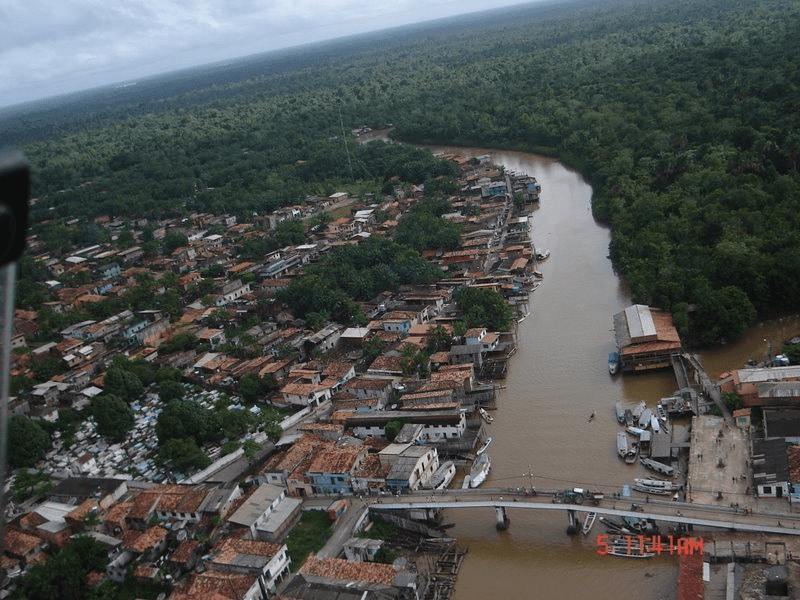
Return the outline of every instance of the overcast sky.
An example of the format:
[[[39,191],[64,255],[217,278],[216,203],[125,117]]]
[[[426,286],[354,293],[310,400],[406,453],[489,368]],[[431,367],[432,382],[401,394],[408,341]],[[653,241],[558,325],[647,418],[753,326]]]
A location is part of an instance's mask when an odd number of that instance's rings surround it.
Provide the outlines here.
[[[115,83],[186,67],[220,61],[275,49],[434,19],[517,4],[520,0],[109,0],[1,0],[0,5],[0,108],[35,99]]]

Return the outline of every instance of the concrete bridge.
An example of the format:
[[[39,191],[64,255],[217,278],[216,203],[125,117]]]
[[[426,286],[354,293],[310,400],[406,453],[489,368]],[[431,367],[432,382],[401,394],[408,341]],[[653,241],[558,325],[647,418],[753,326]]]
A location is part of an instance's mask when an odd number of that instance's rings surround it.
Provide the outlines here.
[[[475,489],[451,489],[433,492],[429,490],[400,495],[363,497],[363,501],[368,504],[371,510],[420,510],[478,508],[494,509],[498,529],[505,529],[511,523],[506,512],[511,509],[565,512],[568,527],[580,530],[579,514],[593,512],[599,515],[619,518],[629,516],[669,523],[677,527],[690,525],[694,528],[718,528],[735,531],[796,535],[800,536],[800,514],[752,512],[739,509],[681,502],[649,496],[605,497],[595,504],[587,497],[578,505],[557,496],[557,490],[540,490],[534,495],[519,488],[479,488]]]

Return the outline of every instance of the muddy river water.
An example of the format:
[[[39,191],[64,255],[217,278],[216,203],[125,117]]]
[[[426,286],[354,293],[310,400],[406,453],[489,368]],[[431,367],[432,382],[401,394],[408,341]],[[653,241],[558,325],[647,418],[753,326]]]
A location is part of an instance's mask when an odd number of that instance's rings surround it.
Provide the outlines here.
[[[640,465],[624,465],[616,455],[614,405],[621,400],[632,406],[642,399],[652,406],[677,388],[672,371],[636,376],[608,376],[607,355],[614,347],[611,317],[631,303],[624,282],[615,274],[607,257],[610,231],[593,219],[590,208],[591,187],[578,173],[553,160],[529,154],[473,148],[433,148],[473,156],[489,155],[493,162],[514,171],[535,176],[542,186],[541,205],[532,210],[532,235],[537,247],[551,250],[551,257],[539,265],[544,277],[542,285],[531,295],[529,316],[519,325],[517,353],[512,357],[504,389],[498,392],[495,420],[486,430],[495,439],[489,450],[493,466],[487,487],[537,486],[541,488],[581,487],[612,493],[646,472]],[[511,522],[507,531],[496,531],[494,510],[461,510],[446,511],[445,521],[456,524],[448,532],[470,548],[455,587],[454,600],[585,598],[617,600],[623,598],[664,599],[677,597],[677,558],[667,556],[642,560],[597,555],[596,535],[602,531],[598,523],[590,536],[567,536],[566,516],[545,511],[508,510]],[[753,328],[738,343],[699,354],[710,376],[741,366],[750,358],[762,360],[784,340],[800,331],[800,321],[797,317],[763,323]],[[587,420],[594,410],[597,417]]]

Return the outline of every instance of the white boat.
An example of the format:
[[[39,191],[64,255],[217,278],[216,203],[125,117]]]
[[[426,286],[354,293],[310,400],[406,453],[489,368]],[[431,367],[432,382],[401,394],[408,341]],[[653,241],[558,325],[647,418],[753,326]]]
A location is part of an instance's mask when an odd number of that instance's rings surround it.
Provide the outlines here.
[[[583,522],[582,531],[584,535],[588,535],[593,527],[595,520],[597,516],[595,512],[588,512]]]
[[[638,421],[643,412],[647,408],[645,401],[640,401],[632,410],[633,417]]]
[[[485,439],[483,444],[482,445],[477,451],[477,455],[479,455],[483,454],[490,444],[491,444],[493,440],[494,439],[490,436]]]
[[[653,432],[659,432],[661,427],[660,422],[656,414],[652,414],[650,420],[650,426]]]
[[[494,419],[494,417],[487,412],[483,407],[479,408],[479,413],[483,420],[488,423],[492,423]]]
[[[667,495],[675,492],[679,490],[680,486],[670,481],[653,478],[636,478],[634,481],[634,489],[641,492],[663,495]]]
[[[651,409],[645,408],[640,415],[638,419],[638,423],[641,428],[647,428],[650,424],[652,413]]]
[[[543,249],[535,248],[534,251],[536,260],[539,261],[546,260],[550,255],[551,254],[549,250],[545,249]]]
[[[622,402],[616,402],[615,406],[615,410],[617,421],[621,424],[625,424],[625,409]]]
[[[673,467],[667,465],[652,459],[643,457],[640,457],[640,461],[642,465],[664,475],[669,476],[673,476],[674,472]]]
[[[626,430],[629,433],[638,437],[641,437],[645,430],[643,428],[639,427],[627,427]]]
[[[666,424],[668,418],[666,408],[660,401],[656,407],[657,415],[659,419],[662,423]]]
[[[469,485],[473,488],[480,486],[487,478],[491,468],[491,456],[487,454],[483,454],[478,457],[470,471],[470,480]]]
[[[446,489],[452,481],[456,473],[456,468],[453,461],[446,461],[433,474],[425,487],[429,489],[439,490]]]

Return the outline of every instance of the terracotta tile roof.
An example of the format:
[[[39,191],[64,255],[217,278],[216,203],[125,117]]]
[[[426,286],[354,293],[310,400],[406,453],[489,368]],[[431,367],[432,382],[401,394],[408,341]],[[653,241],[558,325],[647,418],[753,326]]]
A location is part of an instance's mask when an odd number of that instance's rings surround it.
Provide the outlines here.
[[[23,529],[27,530],[31,530],[35,529],[39,526],[47,522],[47,519],[36,512],[33,511],[20,518],[19,522],[19,526]]]
[[[187,539],[187,540],[182,541],[170,556],[170,560],[179,564],[185,564],[192,558],[201,542],[198,540],[191,540]]]
[[[362,581],[387,585],[392,585],[398,572],[391,565],[365,562],[351,562],[343,559],[331,558],[321,560],[317,559],[315,554],[311,553],[298,572],[305,574],[342,580],[357,581]]]
[[[193,576],[188,586],[184,588],[178,588],[169,596],[169,600],[237,600],[244,597],[257,580],[257,576],[249,575],[230,574],[212,570],[208,570],[203,573]]]
[[[367,451],[361,446],[346,446],[342,447],[334,447],[317,454],[309,466],[306,472],[317,473],[351,473],[360,455]]]
[[[283,471],[290,472],[294,470],[304,461],[317,452],[322,451],[333,446],[333,442],[317,435],[311,434],[304,434],[301,438],[296,441],[289,449],[271,458],[265,466],[264,471]]]
[[[3,541],[5,550],[16,556],[24,556],[35,549],[38,546],[44,543],[43,539],[35,535],[25,533],[15,529],[6,527],[4,531]]]
[[[131,507],[126,517],[128,519],[134,519],[143,520],[148,518],[158,502],[158,494],[154,493],[150,490],[141,492],[133,499]]]
[[[131,549],[139,553],[143,553],[154,547],[167,536],[167,530],[158,526],[153,526],[141,534],[130,546]]]
[[[237,557],[241,555],[246,555],[257,556],[271,559],[279,552],[282,546],[264,541],[226,538],[219,548],[213,562],[226,565],[234,563]]]
[[[106,523],[122,527],[123,522],[129,511],[133,507],[133,502],[120,502],[110,507],[106,515],[105,520]]]
[[[97,503],[94,499],[90,498],[82,503],[65,516],[75,520],[80,520],[94,509],[97,507]]]

